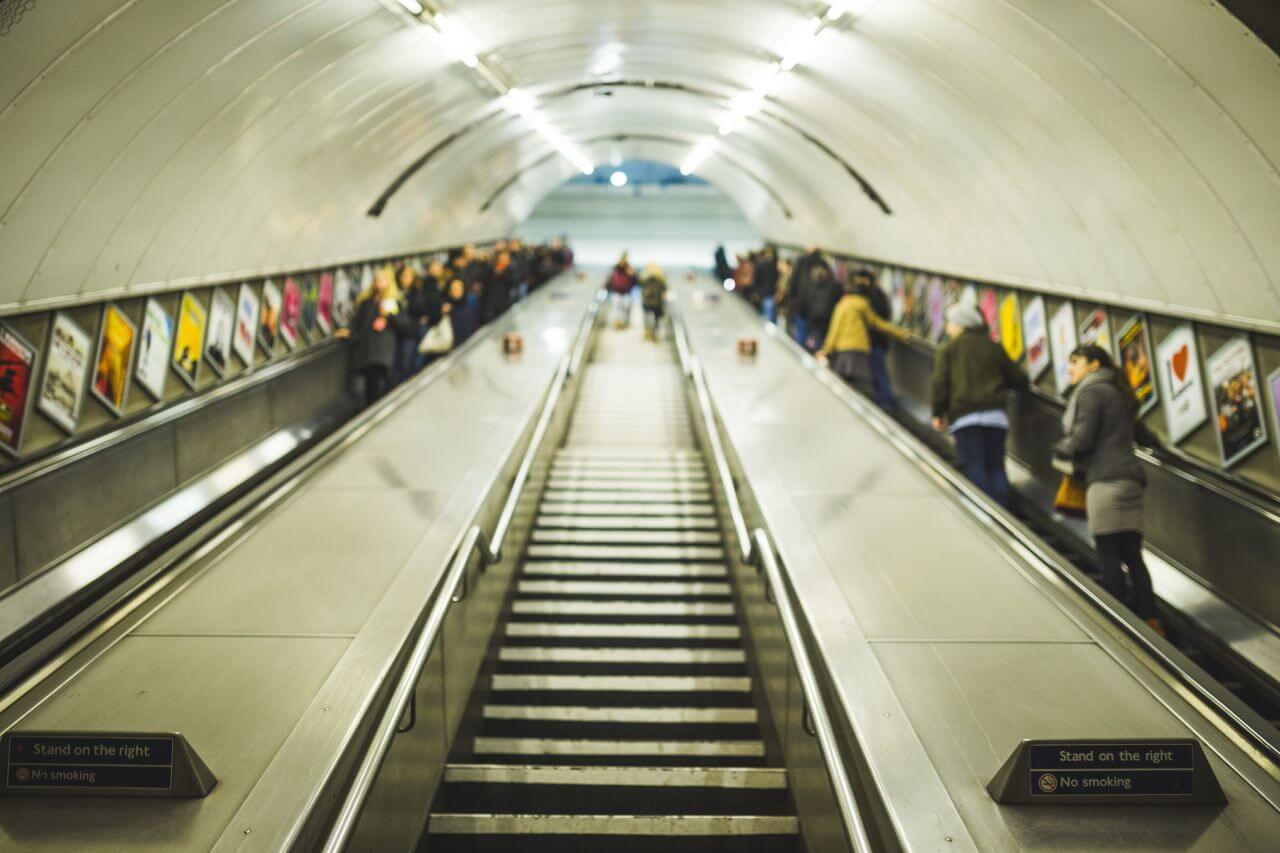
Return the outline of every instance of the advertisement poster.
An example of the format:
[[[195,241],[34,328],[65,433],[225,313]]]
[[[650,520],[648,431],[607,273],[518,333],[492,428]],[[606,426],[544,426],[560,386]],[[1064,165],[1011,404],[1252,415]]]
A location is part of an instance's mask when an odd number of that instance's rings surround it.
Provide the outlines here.
[[[1193,327],[1188,323],[1175,328],[1157,347],[1157,369],[1165,402],[1164,409],[1170,442],[1176,444],[1180,442],[1207,420],[1207,409],[1199,364],[1198,349]]]
[[[325,271],[319,275],[319,293],[316,312],[316,323],[322,334],[326,336],[333,332],[334,276],[332,272]]]
[[[233,350],[246,367],[252,366],[255,349],[255,342],[259,317],[259,302],[257,293],[249,283],[243,283],[238,292],[235,328],[233,342]]]
[[[289,348],[294,349],[299,345],[299,328],[301,316],[301,290],[296,280],[290,277],[285,279],[279,325],[279,334]]]
[[[1223,465],[1229,468],[1268,440],[1259,393],[1258,377],[1249,336],[1241,334],[1227,342],[1206,360],[1208,379],[1212,389],[1217,436]]]
[[[92,339],[90,335],[67,315],[58,312],[53,321],[45,362],[44,372],[36,408],[54,423],[69,434],[74,432],[78,419],[91,360]]]
[[[214,288],[212,295],[205,344],[205,358],[219,376],[225,375],[230,358],[235,319],[235,307],[231,300],[221,288]]]
[[[162,400],[167,371],[166,367],[173,340],[173,321],[156,299],[148,299],[146,304],[142,331],[139,344],[135,376],[139,384],[157,401]]]
[[[1049,323],[1050,346],[1054,371],[1055,388],[1058,395],[1063,395],[1071,384],[1068,369],[1070,352],[1076,348],[1076,327],[1072,304],[1066,301],[1055,312]]]
[[[6,326],[0,324],[0,449],[16,456],[20,448],[33,381],[35,349],[16,333]]]
[[[1117,337],[1118,365],[1132,387],[1139,406],[1139,414],[1144,415],[1156,405],[1158,398],[1151,362],[1151,350],[1145,318],[1141,315],[1134,315],[1120,330]]]
[[[1023,329],[1029,375],[1033,382],[1039,379],[1051,363],[1045,303],[1043,297],[1037,296],[1030,300],[1023,315]]]
[[[1024,352],[1021,315],[1018,296],[1016,293],[1010,293],[1001,301],[999,309],[1000,329],[1000,341],[1009,357],[1012,361],[1016,362],[1020,360]]]
[[[1108,352],[1112,352],[1112,342],[1108,312],[1105,308],[1098,308],[1091,312],[1080,326],[1079,335],[1079,344],[1084,345],[1096,345]]]
[[[300,328],[308,337],[314,338],[317,326],[319,291],[318,278],[313,275],[306,275],[299,280],[299,288],[301,293]]]
[[[334,281],[333,316],[333,322],[338,327],[344,327],[349,324],[354,308],[354,302],[356,295],[356,282],[346,269],[339,269],[336,273]]]
[[[972,283],[964,285],[960,290],[958,302],[966,303],[974,306],[978,306],[978,295],[976,286]]]
[[[1270,374],[1267,381],[1270,394],[1272,423],[1277,432],[1276,447],[1280,450],[1280,368]]]
[[[938,342],[942,337],[945,330],[945,318],[946,304],[943,284],[941,279],[935,276],[929,280],[927,295],[928,336],[931,341]]]
[[[92,393],[117,416],[123,416],[129,383],[133,370],[133,362],[136,339],[136,328],[123,312],[113,305],[108,305],[104,310],[101,332],[99,338],[95,372],[91,388]]]
[[[978,307],[987,324],[992,341],[1000,342],[998,315],[998,297],[996,291],[992,288],[984,288],[978,301]]]
[[[929,320],[927,308],[927,295],[928,283],[925,277],[909,271],[905,277],[905,323],[906,327],[921,337],[928,337]]]
[[[207,316],[205,310],[196,297],[189,293],[184,293],[181,298],[177,322],[172,362],[175,369],[189,386],[195,388],[203,348]]]
[[[275,352],[276,342],[278,338],[282,301],[281,291],[273,281],[268,280],[264,285],[262,293],[258,334],[259,341],[269,357]]]

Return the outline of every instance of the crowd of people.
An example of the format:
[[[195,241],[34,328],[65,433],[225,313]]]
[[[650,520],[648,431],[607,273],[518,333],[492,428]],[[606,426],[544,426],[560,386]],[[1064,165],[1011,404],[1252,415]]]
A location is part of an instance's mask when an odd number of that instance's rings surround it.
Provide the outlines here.
[[[351,368],[361,378],[367,405],[438,357],[468,339],[481,326],[488,323],[540,285],[573,264],[573,253],[560,239],[546,245],[530,245],[514,240],[499,242],[482,252],[469,244],[430,261],[423,267],[403,261],[376,268],[368,286],[358,295],[350,324],[338,334],[352,341]]]
[[[1161,633],[1150,578],[1142,556],[1145,477],[1134,453],[1135,442],[1153,447],[1158,440],[1140,423],[1134,390],[1105,349],[1092,345],[1077,347],[1068,358],[1071,381],[1063,423],[1063,438],[1053,446],[1055,466],[1065,475],[1059,495],[1076,493],[1096,545],[1102,585]],[[808,248],[790,262],[770,246],[738,256],[732,268],[722,247],[715,252],[716,277],[881,408],[901,418],[890,384],[887,356],[891,340],[909,341],[913,333],[892,322],[890,302],[870,268],[854,268],[840,282],[835,264],[817,248]],[[1001,506],[1010,507],[1011,490],[1006,470],[1006,445],[1010,424],[1007,409],[1009,394],[1028,390],[1028,376],[992,337],[986,319],[974,301],[961,298],[946,309],[946,341],[936,350],[930,397],[933,428],[952,437],[959,466],[964,475]]]

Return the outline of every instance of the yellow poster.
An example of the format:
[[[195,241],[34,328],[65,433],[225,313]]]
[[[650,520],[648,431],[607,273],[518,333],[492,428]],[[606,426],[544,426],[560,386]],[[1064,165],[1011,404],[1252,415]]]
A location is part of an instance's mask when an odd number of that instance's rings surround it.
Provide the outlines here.
[[[108,305],[104,312],[92,389],[93,394],[117,415],[123,414],[131,369],[136,332],[133,323],[115,305]]]
[[[1016,362],[1021,359],[1024,349],[1021,312],[1017,293],[1010,293],[1001,301],[999,310],[1001,342],[1010,359]]]
[[[187,293],[182,296],[174,340],[173,365],[175,369],[188,385],[195,386],[202,353],[207,319],[205,309],[192,294]]]

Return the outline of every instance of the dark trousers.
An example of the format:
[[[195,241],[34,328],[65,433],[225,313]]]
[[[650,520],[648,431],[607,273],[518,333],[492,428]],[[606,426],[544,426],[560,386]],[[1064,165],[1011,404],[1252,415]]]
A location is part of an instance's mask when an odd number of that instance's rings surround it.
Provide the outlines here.
[[[805,317],[797,315],[793,318],[793,332],[794,340],[804,348],[806,345],[808,325]]]
[[[368,366],[361,370],[364,383],[365,406],[371,405],[383,396],[388,389],[389,381],[389,372],[387,368],[382,366]]]
[[[1005,468],[1005,451],[1007,430],[996,427],[973,426],[956,430],[953,434],[964,474],[984,492],[1002,506],[1008,507],[1010,487]]]
[[[887,410],[895,408],[897,404],[892,392],[887,365],[887,347],[882,345],[873,345],[870,354],[870,363],[874,402],[883,409]]]
[[[1144,619],[1149,619],[1157,616],[1150,577],[1142,555],[1142,534],[1135,531],[1125,531],[1116,533],[1096,535],[1095,540],[1104,588],[1119,600],[1128,603],[1137,615]],[[1124,569],[1127,569],[1129,592],[1126,586]]]

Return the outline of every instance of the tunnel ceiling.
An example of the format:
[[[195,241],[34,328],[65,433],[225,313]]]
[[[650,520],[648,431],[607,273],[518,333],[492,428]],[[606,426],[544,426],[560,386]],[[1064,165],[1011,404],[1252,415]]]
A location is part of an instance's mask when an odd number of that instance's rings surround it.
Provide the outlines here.
[[[831,4],[742,0],[456,0],[411,16],[397,0],[27,0],[0,3],[0,256],[0,311],[6,312],[503,235],[516,229],[541,198],[576,171],[524,119],[504,109],[500,91],[512,85],[536,99],[539,113],[597,164],[620,156],[683,163],[747,88],[786,53],[791,33]],[[1227,10],[1208,0],[860,0],[826,26],[802,60],[697,172],[731,197],[763,235],[911,265],[1277,330],[1280,320],[1280,65],[1275,54]],[[470,69],[430,23],[437,10],[472,43],[482,65]]]

